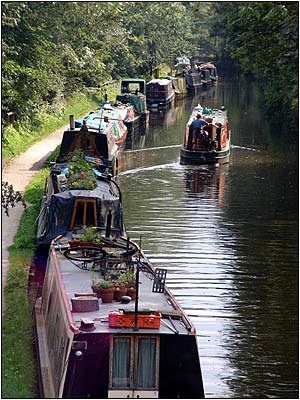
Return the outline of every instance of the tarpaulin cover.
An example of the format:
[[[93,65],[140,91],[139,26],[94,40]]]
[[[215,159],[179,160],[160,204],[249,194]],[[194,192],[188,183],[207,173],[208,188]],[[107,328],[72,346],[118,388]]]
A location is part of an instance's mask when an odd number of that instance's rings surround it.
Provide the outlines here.
[[[111,209],[112,216],[111,229],[117,230],[119,234],[123,234],[123,222],[121,204],[119,197],[111,191],[108,183],[99,181],[99,184],[95,190],[69,190],[59,193],[53,194],[50,198],[49,204],[47,204],[47,212],[44,212],[44,221],[40,221],[40,224],[45,226],[43,234],[37,238],[38,244],[48,243],[57,236],[64,233],[69,230],[74,206],[76,198],[83,199],[96,199],[97,213],[97,227],[104,229],[106,228],[107,215]]]
[[[146,99],[144,95],[136,96],[138,95],[131,95],[130,98],[130,103],[133,105],[136,112],[139,116],[142,112],[144,112],[146,108],[146,103],[145,99]]]

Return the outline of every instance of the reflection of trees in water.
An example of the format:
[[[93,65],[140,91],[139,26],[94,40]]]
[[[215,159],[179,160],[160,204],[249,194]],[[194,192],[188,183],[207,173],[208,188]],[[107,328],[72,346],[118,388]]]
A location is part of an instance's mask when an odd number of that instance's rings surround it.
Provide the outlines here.
[[[235,372],[232,376],[224,378],[237,398],[254,398],[259,393],[261,398],[298,398],[298,241],[298,208],[295,203],[297,188],[297,172],[290,169],[279,166],[252,165],[252,169],[240,164],[230,175],[230,188],[227,192],[226,198],[229,205],[223,214],[224,222],[234,231],[235,241],[234,245],[236,261],[227,267],[227,277],[231,282],[231,288],[224,295],[224,308],[230,311],[231,317],[223,334],[225,343],[224,350]]]

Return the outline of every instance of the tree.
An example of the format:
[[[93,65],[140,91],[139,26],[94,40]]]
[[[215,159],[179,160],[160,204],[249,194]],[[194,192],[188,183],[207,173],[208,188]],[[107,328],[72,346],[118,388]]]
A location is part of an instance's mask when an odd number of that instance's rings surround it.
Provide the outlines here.
[[[212,31],[215,36],[224,36],[225,39],[220,39],[219,44],[223,46],[223,52],[239,61],[244,71],[253,75],[262,87],[268,110],[273,116],[277,113],[279,119],[284,114],[287,118],[289,127],[296,130],[298,123],[298,16],[299,7],[297,2],[236,2],[234,3],[217,3],[213,14],[220,16],[220,26],[216,24],[212,25]]]

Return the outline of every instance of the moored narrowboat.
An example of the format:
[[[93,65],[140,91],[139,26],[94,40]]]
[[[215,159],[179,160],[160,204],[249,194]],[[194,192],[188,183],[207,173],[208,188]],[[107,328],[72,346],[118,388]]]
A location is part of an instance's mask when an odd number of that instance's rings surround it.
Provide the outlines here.
[[[57,158],[55,163],[65,163],[70,161],[73,155],[75,150],[81,150],[85,156],[90,156],[99,159],[99,166],[101,165],[109,170],[113,175],[115,171],[113,168],[118,155],[118,147],[115,142],[115,130],[112,123],[107,123],[104,130],[100,131],[97,129],[88,129],[85,120],[79,129],[75,127],[75,122],[72,115],[70,117],[70,129],[64,131]]]
[[[187,95],[188,91],[186,79],[187,78],[178,76],[170,79],[172,79],[172,85],[176,96],[183,96]]]
[[[128,130],[128,136],[132,143],[134,139],[135,133],[139,130],[141,134],[149,122],[149,111],[147,110],[146,93],[146,82],[144,79],[134,78],[124,78],[121,83],[121,93],[116,96],[116,101],[118,104],[122,104],[129,109],[129,112],[127,118],[123,120]]]
[[[109,131],[109,130],[113,130],[115,144],[121,149],[125,147],[128,130],[123,120],[127,118],[128,110],[123,107],[114,107],[109,103],[105,103],[95,111],[90,113],[82,120],[75,120],[75,127],[81,127],[84,122],[88,129],[92,129],[97,131],[101,133],[105,133]]]
[[[201,88],[203,85],[202,78],[201,80],[201,75],[197,72],[189,72],[189,73],[185,75],[186,83],[189,91],[194,91]]]
[[[146,88],[146,93],[147,105],[150,107],[164,107],[170,104],[175,98],[175,94],[171,79],[163,78],[159,79],[154,79],[147,83]]]
[[[208,72],[207,76],[204,75],[203,78],[207,80],[209,73],[209,79],[212,84],[217,83],[218,79],[218,75],[216,66],[211,62],[199,62],[198,65],[200,68],[200,70],[207,70]]]
[[[203,87],[204,88],[205,88],[209,87],[212,83],[211,75],[209,70],[205,68],[200,68],[199,71],[199,73]]]
[[[56,161],[52,166],[50,175],[46,180],[38,221],[36,244],[39,247],[43,246],[47,248],[52,240],[58,235],[73,229],[79,225],[87,225],[102,226],[104,230],[109,210],[113,213],[120,209],[120,191],[111,177],[116,174],[118,149],[114,141],[113,129],[105,134],[83,128],[65,131],[63,137],[59,154]],[[115,221],[119,234],[123,234],[123,224],[119,212]]]
[[[188,74],[191,69],[190,61],[187,57],[183,56],[185,57],[177,57],[173,66],[172,71],[173,72],[175,77],[172,77],[172,83],[175,93],[176,96],[183,96],[187,95],[188,92],[188,88],[186,78],[185,79],[186,74]]]
[[[183,144],[180,149],[180,164],[185,165],[217,165],[229,162],[230,150],[230,134],[229,125],[226,108],[223,106],[219,109],[210,109],[199,105],[194,108],[186,127]],[[198,118],[200,118],[202,122],[196,128],[191,124]]]
[[[99,248],[95,245],[70,247],[73,232],[57,237],[51,244],[42,295],[37,301],[35,307],[36,330],[41,398],[204,398],[204,394],[195,328],[165,284],[167,270],[161,269],[155,270],[138,245],[125,237],[113,238],[108,234],[99,234]],[[121,282],[123,275],[134,279],[135,297],[129,297],[129,292],[116,300],[106,300],[105,295],[96,290],[95,281],[91,290],[92,281],[90,277],[97,277],[100,286],[105,282]]]

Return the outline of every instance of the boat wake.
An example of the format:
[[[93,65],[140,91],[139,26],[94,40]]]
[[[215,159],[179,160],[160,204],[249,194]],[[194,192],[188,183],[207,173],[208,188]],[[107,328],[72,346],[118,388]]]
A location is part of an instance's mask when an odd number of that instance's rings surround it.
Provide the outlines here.
[[[171,168],[169,169],[174,169],[175,166],[177,170],[179,166],[179,164],[177,160],[176,162],[165,164],[148,167],[143,167],[137,168],[130,170],[124,171],[119,173],[118,175],[121,176],[138,173],[143,171],[147,171],[160,169],[161,170]]]
[[[177,145],[174,145],[164,146],[148,148],[139,149],[133,150],[126,150],[126,153],[132,153],[145,151],[149,151],[162,149],[171,148],[181,147],[181,144]]]
[[[250,151],[257,152],[261,152],[261,150],[247,147],[235,145],[231,145],[231,148],[236,148],[245,150]]]

